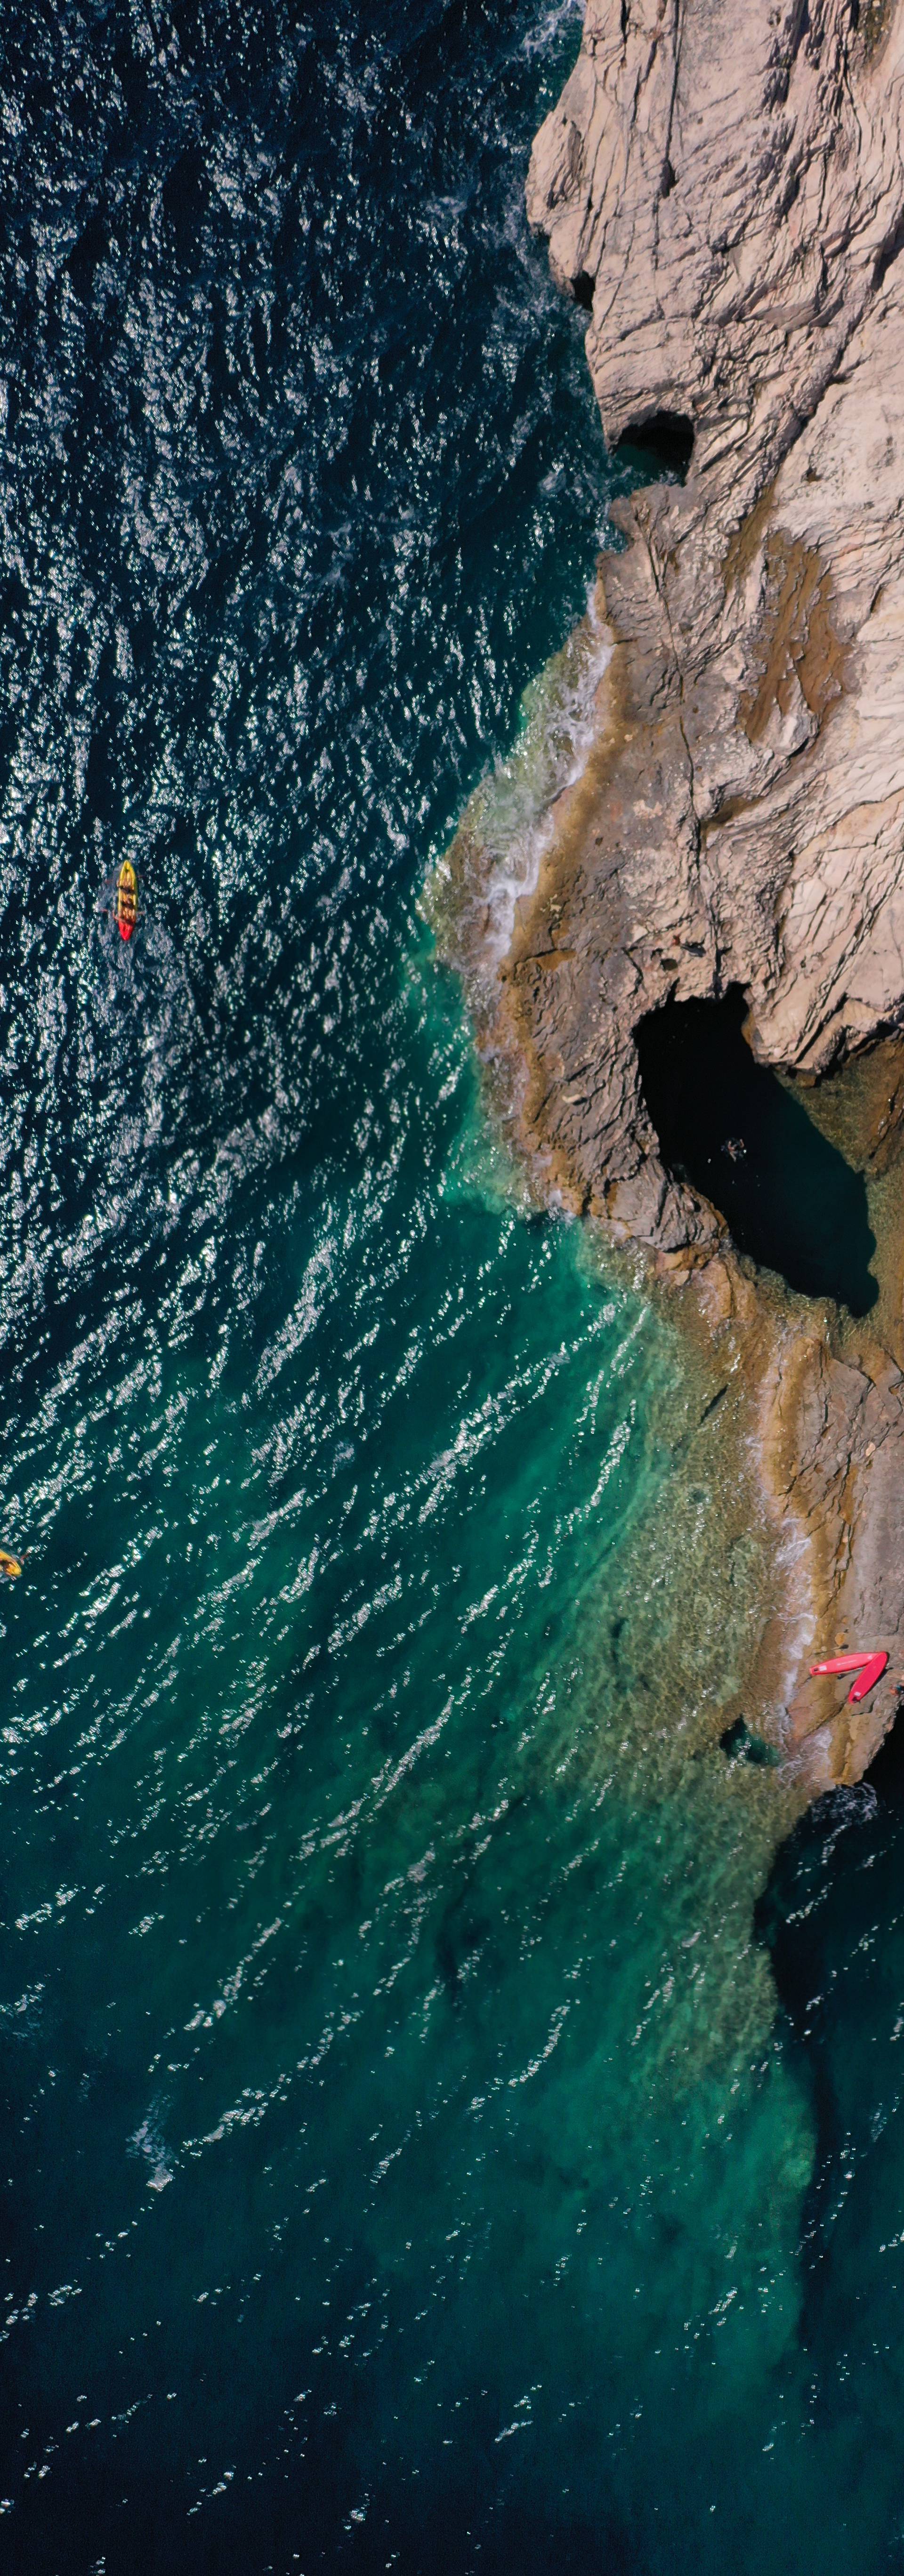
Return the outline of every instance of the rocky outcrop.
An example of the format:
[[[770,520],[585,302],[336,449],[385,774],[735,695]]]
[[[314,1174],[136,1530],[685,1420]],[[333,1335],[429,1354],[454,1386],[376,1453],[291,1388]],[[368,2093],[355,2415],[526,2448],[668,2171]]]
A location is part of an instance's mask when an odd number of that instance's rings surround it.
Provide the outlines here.
[[[696,10],[677,0],[589,0],[579,63],[535,144],[527,188],[530,220],[548,233],[554,273],[592,306],[586,349],[609,443],[663,412],[692,422],[695,445],[685,487],[653,486],[615,510],[628,548],[606,559],[602,581],[616,647],[608,673],[610,756],[597,783],[597,816],[584,820],[548,944],[573,952],[556,974],[534,966],[545,926],[542,890],[516,933],[509,999],[534,1071],[531,1123],[576,1192],[642,1238],[673,1245],[708,1226],[670,1193],[640,1096],[631,1034],[639,1016],[667,997],[746,988],[756,1049],[778,1066],[815,1073],[895,1022],[904,1008],[904,264],[904,7],[861,13],[846,0],[747,11],[734,0]]]
[[[664,1164],[641,1091],[634,1033],[641,1018],[667,1002],[745,990],[753,1050],[784,1071],[815,1078],[904,1021],[904,57],[904,0],[785,0],[748,9],[738,0],[588,0],[579,61],[535,143],[526,194],[531,223],[547,235],[554,275],[588,312],[587,354],[609,447],[629,436],[690,455],[684,482],[655,481],[612,509],[625,546],[602,557],[597,612],[607,619],[614,649],[599,685],[591,755],[552,807],[535,884],[516,907],[510,947],[481,989],[482,1036],[513,1071],[517,1126],[545,1187],[676,1268],[708,1261],[725,1278],[719,1212]],[[856,1624],[901,1661],[904,1632],[904,1419],[897,1336],[851,1352],[818,1323],[779,1334],[767,1373],[763,1447],[783,1510],[796,1516],[810,1551],[820,1648]],[[859,1724],[835,1711],[824,1744],[823,1777],[858,1777],[894,1709],[892,1682]],[[827,1710],[792,1690],[787,1725],[792,1737],[820,1726]]]
[[[860,1647],[885,1648],[891,1659],[887,1674],[865,1702],[851,1706],[845,1680],[812,1681],[805,1655],[785,1711],[785,1745],[816,1791],[837,1780],[848,1785],[863,1776],[894,1719],[902,1687],[902,1569],[904,1565],[904,1377],[888,1355],[876,1350],[858,1363],[839,1357],[816,1332],[787,1338],[767,1378],[765,1393],[766,1460],[778,1501],[801,1528],[810,1559],[814,1620],[822,1655]]]

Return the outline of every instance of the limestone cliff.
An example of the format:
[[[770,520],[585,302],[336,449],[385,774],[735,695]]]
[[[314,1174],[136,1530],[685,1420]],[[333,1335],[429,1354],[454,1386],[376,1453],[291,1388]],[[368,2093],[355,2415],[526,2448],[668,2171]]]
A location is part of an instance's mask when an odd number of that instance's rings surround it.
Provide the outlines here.
[[[742,985],[750,997],[757,1050],[782,1067],[815,1071],[895,1022],[904,1006],[904,259],[904,7],[860,17],[849,0],[780,7],[589,0],[579,63],[533,148],[528,216],[548,233],[554,273],[592,303],[586,348],[608,441],[662,412],[689,419],[695,439],[685,486],[647,489],[618,512],[629,546],[605,564],[605,598],[617,646],[608,674],[613,742],[599,801],[601,839],[586,834],[549,945],[574,951],[559,973],[513,958],[517,994],[545,1094],[537,1123],[574,1184],[639,1236],[675,1245],[707,1222],[668,1190],[639,1093],[632,1032],[639,1016],[665,999]],[[542,902],[517,945],[539,952]]]
[[[665,1003],[744,989],[754,1052],[783,1071],[816,1077],[904,1021],[904,39],[904,0],[857,8],[857,0],[588,0],[579,61],[534,145],[526,195],[530,222],[547,235],[554,275],[588,312],[587,354],[607,440],[664,441],[688,459],[685,480],[653,482],[614,510],[626,546],[602,558],[600,603],[615,647],[599,689],[591,758],[553,807],[537,887],[517,907],[510,946],[482,1000],[483,1034],[518,1072],[519,1131],[546,1186],[675,1267],[719,1255],[725,1231],[715,1206],[665,1166],[641,1090],[634,1030]],[[852,1623],[901,1659],[904,1620],[904,1408],[897,1333],[846,1349],[820,1320],[774,1339],[766,1377],[765,1443],[777,1492],[805,1530],[813,1561],[813,1641],[824,1650]],[[858,1777],[895,1709],[888,1686],[851,1737],[849,1717],[827,1720],[819,1777]],[[708,1291],[714,1314],[738,1302],[730,1249],[727,1288]]]

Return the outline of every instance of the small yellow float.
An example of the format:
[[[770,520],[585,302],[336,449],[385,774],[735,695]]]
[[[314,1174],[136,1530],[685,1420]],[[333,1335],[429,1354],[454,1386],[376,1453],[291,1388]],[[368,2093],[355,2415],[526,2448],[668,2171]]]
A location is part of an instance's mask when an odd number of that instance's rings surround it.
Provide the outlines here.
[[[22,1565],[20,1560],[2,1548],[0,1548],[0,1571],[11,1577],[18,1577],[22,1572]]]

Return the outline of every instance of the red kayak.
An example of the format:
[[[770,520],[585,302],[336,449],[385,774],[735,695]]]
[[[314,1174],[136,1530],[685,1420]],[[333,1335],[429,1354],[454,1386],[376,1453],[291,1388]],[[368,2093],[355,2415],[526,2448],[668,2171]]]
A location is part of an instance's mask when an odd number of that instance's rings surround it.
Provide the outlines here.
[[[838,1655],[815,1664],[810,1668],[811,1676],[834,1675],[852,1672],[858,1675],[848,1694],[849,1705],[859,1703],[866,1697],[884,1673],[889,1661],[888,1652],[880,1651],[865,1654],[861,1652]]]

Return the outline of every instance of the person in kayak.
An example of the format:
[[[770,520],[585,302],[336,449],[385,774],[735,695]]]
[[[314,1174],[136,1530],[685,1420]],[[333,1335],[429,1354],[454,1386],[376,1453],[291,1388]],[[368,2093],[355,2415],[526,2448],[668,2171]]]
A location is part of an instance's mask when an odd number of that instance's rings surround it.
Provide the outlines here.
[[[136,872],[132,863],[126,859],[121,866],[117,883],[116,900],[116,920],[121,938],[126,942],[130,939],[135,929],[138,907],[138,886]]]

